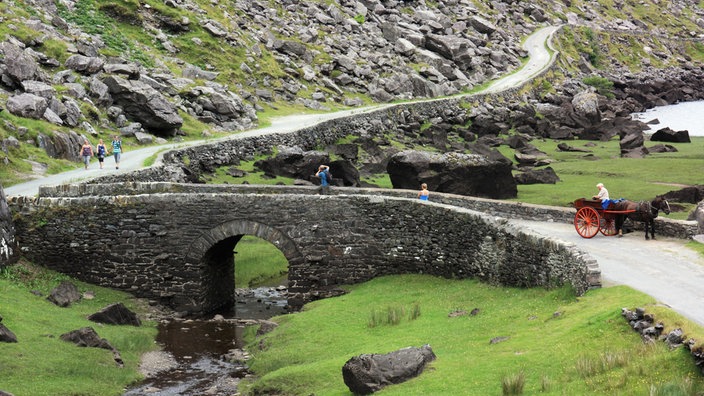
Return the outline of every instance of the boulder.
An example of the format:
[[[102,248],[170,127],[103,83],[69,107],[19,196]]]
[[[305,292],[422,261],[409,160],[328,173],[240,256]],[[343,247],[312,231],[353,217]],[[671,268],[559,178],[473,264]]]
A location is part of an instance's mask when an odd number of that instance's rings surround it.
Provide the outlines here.
[[[519,184],[556,184],[560,179],[555,172],[551,167],[547,167],[542,169],[532,169],[516,175],[514,177],[518,185]]]
[[[668,127],[657,130],[651,137],[650,140],[653,141],[669,142],[674,143],[691,143],[688,130],[674,131]]]
[[[71,304],[75,302],[80,300],[81,296],[77,288],[73,283],[66,281],[62,281],[59,285],[51,291],[47,299],[56,305],[62,307],[67,307]]]
[[[32,94],[26,93],[13,96],[8,99],[6,104],[7,110],[14,115],[27,118],[40,119],[43,117],[45,112],[48,107],[48,103],[45,98]]]
[[[121,325],[141,326],[141,322],[135,313],[131,311],[121,303],[114,303],[104,308],[100,311],[88,316],[88,320],[99,323]]]
[[[666,192],[663,196],[666,200],[670,201],[674,201],[687,203],[696,204],[704,200],[704,185],[693,186],[685,187],[679,190]]]
[[[255,162],[254,166],[265,172],[265,174],[272,176],[278,176],[308,180],[310,176],[315,174],[320,164],[327,164],[331,161],[326,153],[318,151],[304,151],[299,147],[280,146],[276,156]]]
[[[417,189],[423,183],[427,183],[430,188],[435,191],[470,196],[476,196],[499,199],[512,198],[517,197],[517,187],[511,171],[513,166],[502,161],[492,161],[483,155],[451,153],[442,154],[420,151],[408,150],[397,153],[390,158],[387,166],[387,170],[394,188],[411,189]]]
[[[0,44],[0,51],[4,54],[3,61],[5,65],[4,74],[8,76],[10,81],[15,84],[19,84],[23,81],[35,78],[39,67],[38,63],[30,56],[23,51],[17,45],[6,41]]]
[[[6,327],[1,323],[0,324],[0,342],[13,343],[14,343],[18,342],[17,337]],[[2,322],[2,316],[0,316],[0,322]]]
[[[65,67],[67,68],[86,75],[90,75],[94,74],[98,72],[103,68],[104,62],[103,60],[97,57],[92,57],[81,55],[76,54],[71,56],[67,59],[65,63]]]
[[[436,356],[429,345],[418,348],[410,347],[391,352],[387,354],[365,354],[353,357],[346,362],[342,369],[343,380],[353,394],[367,395],[380,390],[387,385],[402,383],[421,374],[427,364],[435,360]]]
[[[121,368],[124,364],[118,351],[105,339],[100,337],[92,327],[85,327],[80,329],[71,331],[60,336],[60,339],[67,342],[71,342],[80,347],[91,347],[105,349],[112,351],[114,360]]]
[[[643,147],[644,141],[644,137],[642,133],[631,133],[624,136],[620,139],[620,148],[622,152],[640,148]]]
[[[133,80],[127,80],[117,76],[108,76],[102,81],[108,88],[110,94],[115,104],[123,109],[126,116],[137,122],[141,123],[144,128],[155,133],[174,135],[183,123],[183,119],[178,115],[177,110],[161,93],[145,83]]]

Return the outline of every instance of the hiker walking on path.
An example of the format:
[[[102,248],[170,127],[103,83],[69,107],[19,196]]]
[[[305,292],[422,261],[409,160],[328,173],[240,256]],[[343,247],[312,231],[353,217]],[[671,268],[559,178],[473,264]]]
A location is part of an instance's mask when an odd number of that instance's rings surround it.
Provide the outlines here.
[[[98,144],[96,147],[97,154],[96,155],[98,159],[100,169],[103,169],[104,161],[107,151],[107,149],[102,139],[100,139]]]
[[[114,156],[116,167],[116,169],[119,169],[120,162],[122,150],[122,144],[121,139],[119,135],[115,135],[113,140],[112,143],[112,152]]]
[[[87,139],[84,139],[84,142],[81,148],[81,154],[84,164],[86,170],[88,169],[91,157],[93,156],[93,150],[91,145]]]

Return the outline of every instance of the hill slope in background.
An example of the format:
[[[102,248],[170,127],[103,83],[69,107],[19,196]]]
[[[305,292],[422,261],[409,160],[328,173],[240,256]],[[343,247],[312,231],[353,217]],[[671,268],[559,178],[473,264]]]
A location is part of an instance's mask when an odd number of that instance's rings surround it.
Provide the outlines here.
[[[129,0],[117,3],[103,0],[6,2],[0,3],[0,106],[0,136],[6,168],[0,172],[4,184],[12,184],[42,165],[54,173],[78,160],[76,151],[86,137],[94,143],[119,133],[131,144],[150,144],[183,135],[197,136],[232,132],[254,127],[270,114],[291,111],[326,111],[379,102],[444,96],[469,91],[520,66],[526,54],[521,48],[521,39],[541,25],[568,24],[559,38],[560,71],[551,76],[550,84],[557,89],[592,74],[613,76],[662,68],[698,69],[704,56],[704,46],[694,40],[702,35],[702,9],[693,1],[658,2],[644,1],[597,2],[591,1],[539,2],[446,0],[442,1],[177,1]]]

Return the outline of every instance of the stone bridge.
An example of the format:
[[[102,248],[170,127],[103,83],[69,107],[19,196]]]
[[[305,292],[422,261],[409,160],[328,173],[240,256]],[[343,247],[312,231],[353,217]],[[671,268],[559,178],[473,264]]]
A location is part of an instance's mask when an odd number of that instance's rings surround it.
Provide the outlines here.
[[[297,308],[306,302],[340,292],[339,286],[365,281],[378,276],[409,273],[421,273],[452,278],[476,278],[492,283],[519,287],[571,285],[578,294],[599,285],[600,274],[595,261],[570,245],[513,229],[498,217],[489,216],[473,209],[493,212],[507,204],[496,201],[439,194],[433,194],[434,202],[422,202],[414,198],[415,191],[395,191],[382,196],[378,190],[340,189],[338,195],[318,196],[313,187],[204,185],[167,183],[117,183],[68,185],[41,189],[39,197],[15,197],[8,203],[15,216],[16,236],[24,256],[34,262],[87,282],[128,291],[139,297],[154,299],[177,310],[192,314],[207,313],[234,304],[234,248],[243,235],[254,235],[270,242],[283,252],[289,267],[289,304]],[[527,205],[511,204],[514,210],[525,211]],[[555,216],[573,216],[566,212]]]

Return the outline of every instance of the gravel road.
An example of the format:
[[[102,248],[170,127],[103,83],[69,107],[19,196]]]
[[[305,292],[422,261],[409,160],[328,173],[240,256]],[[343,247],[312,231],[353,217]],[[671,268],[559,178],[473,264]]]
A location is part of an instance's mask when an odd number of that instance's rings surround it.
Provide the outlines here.
[[[522,220],[509,220],[525,230],[529,229],[539,234],[572,243],[596,259],[602,272],[602,281],[605,286],[618,284],[629,286],[647,294],[693,321],[704,326],[704,259],[697,252],[685,247],[685,240],[660,237],[656,235],[658,239],[646,241],[642,231],[636,231],[625,235],[621,238],[615,237],[606,237],[600,234],[590,239],[581,238],[571,224],[528,221]]]

